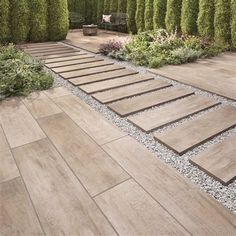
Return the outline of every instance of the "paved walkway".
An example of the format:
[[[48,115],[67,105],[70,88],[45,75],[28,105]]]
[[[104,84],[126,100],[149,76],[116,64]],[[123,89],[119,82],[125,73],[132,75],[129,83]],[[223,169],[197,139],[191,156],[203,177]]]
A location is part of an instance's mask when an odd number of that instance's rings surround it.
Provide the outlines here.
[[[154,156],[140,144],[130,137],[120,131],[78,98],[63,88],[59,87],[51,90],[32,94],[26,98],[11,98],[0,103],[0,231],[1,236],[17,235],[128,235],[234,235],[236,231],[236,220],[235,216],[213,199],[198,189],[186,179]]]

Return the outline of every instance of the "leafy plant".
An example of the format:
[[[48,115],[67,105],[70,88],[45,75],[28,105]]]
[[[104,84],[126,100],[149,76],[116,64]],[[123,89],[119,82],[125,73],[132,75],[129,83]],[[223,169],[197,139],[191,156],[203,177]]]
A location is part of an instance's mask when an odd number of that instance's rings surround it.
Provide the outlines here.
[[[109,43],[103,44],[101,45],[99,49],[99,52],[104,55],[107,55],[112,52],[120,51],[123,47],[122,43],[118,41],[110,40],[112,41],[107,42]]]

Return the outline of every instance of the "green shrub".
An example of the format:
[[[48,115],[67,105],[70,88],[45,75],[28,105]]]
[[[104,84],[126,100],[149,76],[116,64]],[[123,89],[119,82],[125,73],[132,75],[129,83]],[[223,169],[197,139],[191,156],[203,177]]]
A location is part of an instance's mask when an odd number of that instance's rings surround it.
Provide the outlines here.
[[[214,22],[215,36],[215,40],[218,44],[227,46],[229,44],[230,40],[230,34],[231,36],[230,27],[231,12],[230,7],[230,0],[216,0],[215,3],[215,13]]]
[[[127,0],[118,0],[118,12],[122,13],[126,13],[127,7]]]
[[[85,17],[85,22],[86,24],[90,24],[94,23],[93,21],[93,17],[95,4],[94,0],[86,0],[85,3],[85,7],[84,11]]]
[[[10,3],[10,9],[11,31],[11,41],[16,43],[17,42],[22,42],[27,41],[29,34],[30,27],[29,24],[29,16],[30,12],[29,10],[28,1],[26,0],[11,0]]]
[[[153,0],[145,0],[145,15],[144,13],[145,21],[145,30],[152,30],[153,28]]]
[[[232,45],[235,49],[236,47],[236,0],[231,0],[231,12],[232,10],[231,15],[232,16],[231,23],[231,31]]]
[[[135,16],[136,14],[136,0],[127,0],[127,23],[128,31],[131,33],[135,34],[137,31]]]
[[[55,41],[62,40],[66,38],[69,26],[68,13],[68,9],[67,0],[48,0],[48,23],[49,39]]]
[[[98,1],[96,0],[91,0],[92,2],[92,18],[91,23],[96,24],[97,22],[97,7]]]
[[[117,12],[118,10],[118,0],[111,0],[110,3],[110,13]]]
[[[197,0],[183,0],[182,5],[181,24],[181,29],[183,33],[190,34],[196,34],[197,32],[197,21],[199,5],[199,1]]]
[[[137,5],[135,18],[136,22],[136,25],[138,32],[141,32],[145,30],[144,14],[145,12],[145,1],[143,0],[137,0]]]
[[[167,0],[154,0],[153,8],[154,10],[153,21],[153,25],[154,29],[165,28],[165,20],[166,14]]]
[[[167,0],[167,8],[165,22],[167,31],[169,31],[169,32],[177,30],[178,32],[180,29],[181,12],[182,4],[182,0]]]
[[[9,13],[10,7],[9,0],[0,0],[0,42],[4,43],[8,41],[10,37],[9,19]]]
[[[197,25],[198,23],[198,31],[201,37],[213,38],[214,34],[214,1],[216,0],[199,0],[199,11],[198,20]]]
[[[103,14],[110,14],[111,13],[110,10],[110,6],[111,0],[104,0],[104,3]]]
[[[104,13],[104,9],[103,11],[104,7],[104,0],[98,0],[97,5],[97,23],[100,24],[102,20],[102,16]]]

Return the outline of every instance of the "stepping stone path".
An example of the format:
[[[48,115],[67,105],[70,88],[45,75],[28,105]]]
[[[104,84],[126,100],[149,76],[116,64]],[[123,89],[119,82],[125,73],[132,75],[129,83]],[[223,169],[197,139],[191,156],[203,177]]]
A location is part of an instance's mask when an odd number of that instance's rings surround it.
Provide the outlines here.
[[[175,86],[161,79],[156,79],[151,75],[144,75],[120,65],[115,64],[111,61],[96,57],[93,55],[65,45],[61,43],[38,43],[32,44],[21,45],[22,49],[33,56],[45,61],[46,66],[75,86],[77,86],[86,93],[91,95],[102,104],[106,104],[114,112],[123,117],[127,117],[129,121],[145,132],[149,133],[156,130],[153,134],[156,139],[180,155],[185,153],[236,125],[236,108],[232,106],[227,106],[205,114],[193,120],[185,122],[174,128],[171,128],[161,134],[158,129],[213,107],[221,103],[204,96],[194,95],[194,90]],[[234,150],[235,136],[223,142],[208,149],[197,157],[192,159],[191,162],[224,184],[230,183],[235,177],[235,159],[233,156]],[[79,120],[80,107],[74,99],[69,97],[63,101],[57,100],[59,108],[76,117],[74,122],[78,122],[88,130],[89,126],[85,121],[83,116],[88,116],[86,112]],[[200,86],[205,76],[200,67],[199,72],[193,71],[194,65],[189,64],[183,66],[188,73],[194,76],[196,84],[191,85],[205,89],[209,88],[210,84],[204,84],[205,88]],[[184,83],[186,82],[182,77],[182,73],[176,72],[175,67],[166,67],[169,73],[165,72],[165,68],[161,69],[163,75],[180,81]],[[222,68],[216,69],[208,70],[207,66],[210,62],[206,61],[202,65],[204,67],[213,74],[217,71],[223,75],[224,71],[223,63],[216,61]],[[231,76],[236,71],[226,65],[226,76],[224,80]],[[212,91],[223,96],[227,96],[212,85]],[[33,111],[40,116],[49,110]],[[101,143],[105,142],[106,137],[99,137]],[[226,55],[226,58],[230,64],[230,57]],[[89,130],[92,136],[97,133]],[[42,99],[38,104],[46,102]],[[221,79],[219,83],[225,84]],[[152,72],[157,73],[153,69]],[[227,87],[228,91],[232,91]],[[201,61],[198,65],[201,66]],[[146,110],[152,108],[152,110]]]

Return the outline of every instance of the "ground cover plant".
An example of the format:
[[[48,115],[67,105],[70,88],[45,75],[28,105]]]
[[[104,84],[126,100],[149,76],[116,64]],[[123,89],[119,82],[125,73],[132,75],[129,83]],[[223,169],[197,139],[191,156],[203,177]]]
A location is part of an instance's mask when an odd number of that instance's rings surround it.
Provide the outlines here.
[[[21,95],[26,95],[33,91],[46,89],[50,88],[53,84],[53,78],[51,74],[47,73],[44,69],[42,62],[38,61],[27,54],[16,49],[16,48],[12,43],[8,46],[0,46],[0,99],[2,99],[10,96]]]

